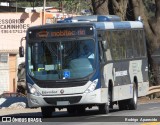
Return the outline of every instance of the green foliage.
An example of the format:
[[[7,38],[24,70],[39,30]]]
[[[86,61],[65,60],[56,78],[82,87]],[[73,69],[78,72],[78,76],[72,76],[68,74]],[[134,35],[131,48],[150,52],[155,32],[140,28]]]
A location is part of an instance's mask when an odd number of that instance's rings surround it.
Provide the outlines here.
[[[42,7],[43,6],[43,2],[45,1],[41,0],[25,0],[23,1],[19,0],[17,3],[18,7],[34,7],[32,6],[37,7]],[[46,0],[46,6],[49,7],[58,7],[59,5],[57,1],[53,1],[53,0],[52,1]]]
[[[85,9],[89,9],[91,4],[90,4],[89,0],[86,1],[86,0],[81,1],[83,0],[46,0],[46,6],[49,7],[53,7],[58,8],[60,4],[60,2],[62,2],[62,6],[64,11],[68,13],[73,13],[80,14],[81,10]],[[18,7],[42,7],[43,5],[44,0],[18,0],[17,3]],[[15,4],[14,5],[15,7]]]
[[[29,2],[24,2],[26,1],[22,2],[17,2],[17,6],[20,7],[30,7],[31,6]]]
[[[81,13],[81,10],[88,9],[89,10],[91,6],[90,1],[88,0],[82,0],[84,1],[80,0],[62,0],[63,4],[63,8],[66,12],[70,13],[74,13],[79,14]]]

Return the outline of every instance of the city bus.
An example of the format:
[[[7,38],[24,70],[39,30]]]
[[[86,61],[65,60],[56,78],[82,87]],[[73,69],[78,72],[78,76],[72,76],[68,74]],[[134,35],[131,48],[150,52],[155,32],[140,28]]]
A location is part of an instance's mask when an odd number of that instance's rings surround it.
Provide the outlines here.
[[[113,105],[118,105],[120,110],[137,110],[137,101],[138,97],[146,95],[149,89],[148,70],[148,62],[146,48],[146,43],[143,23],[140,21],[121,21],[120,17],[113,15],[95,15],[91,16],[81,16],[69,18],[59,21],[55,24],[42,25],[28,28],[25,40],[26,40],[25,53],[26,81],[28,103],[29,107],[41,107],[42,115],[44,117],[51,117],[56,108],[60,110],[66,108],[69,113],[85,113],[86,108],[90,108],[97,106],[100,114],[106,114],[113,108]],[[24,47],[21,45],[19,49],[20,56],[24,57]]]

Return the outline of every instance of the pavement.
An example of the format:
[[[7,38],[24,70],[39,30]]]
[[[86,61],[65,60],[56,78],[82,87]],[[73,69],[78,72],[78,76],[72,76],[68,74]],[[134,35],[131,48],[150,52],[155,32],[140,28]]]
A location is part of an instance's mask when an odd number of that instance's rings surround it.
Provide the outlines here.
[[[142,97],[138,98],[138,104],[140,104],[153,103],[160,102],[160,98],[157,98],[151,99],[148,97]]]
[[[11,109],[23,109],[28,107],[27,104],[27,98],[25,97],[6,97],[4,98],[0,98],[0,109],[4,109],[8,108]],[[160,98],[155,98],[151,100],[149,97],[140,97],[142,98],[138,98],[138,104],[153,103],[151,102],[155,103],[156,102],[160,102]]]
[[[2,97],[4,98],[0,98],[0,109],[9,108],[13,108],[22,109],[27,107],[27,101],[26,97]]]
[[[41,109],[40,108],[36,108],[30,109],[31,108],[26,108],[19,110],[16,109],[18,108],[5,108],[0,109],[0,116],[7,117],[7,118],[10,117],[14,118],[18,117],[27,118],[38,118],[42,120],[43,122],[44,123],[22,123],[28,125],[29,124],[41,125],[39,124],[48,125],[93,125],[160,125],[160,122],[117,122],[118,118],[123,119],[123,117],[126,118],[135,118],[135,119],[139,117],[146,118],[150,117],[153,118],[159,118],[160,114],[160,98],[156,98],[152,100],[151,100],[147,97],[141,97],[143,98],[139,98],[138,101],[139,105],[137,110],[133,110],[127,111],[129,110],[120,111],[115,107],[110,113],[105,115],[98,114],[98,113],[97,109],[88,110],[85,115],[70,115],[65,111],[63,110],[53,113],[53,118],[46,119],[42,119]],[[11,123],[10,124],[14,125],[23,124],[21,123],[14,122],[16,123]],[[3,121],[2,125],[8,125],[9,123],[4,123]],[[108,122],[107,120],[111,121],[112,119],[112,122]]]
[[[37,113],[40,113],[41,115],[41,109],[39,108],[27,108],[27,99],[24,97],[12,97],[10,98],[0,98],[0,116],[9,115],[16,114],[14,113],[19,114],[26,112],[24,113],[28,113],[28,115],[31,115],[32,112],[36,117]],[[155,98],[151,100],[150,99],[149,97],[142,97],[138,99],[138,104],[143,104],[156,103],[160,102],[160,98]],[[64,109],[62,110],[60,111],[62,112],[66,110]]]

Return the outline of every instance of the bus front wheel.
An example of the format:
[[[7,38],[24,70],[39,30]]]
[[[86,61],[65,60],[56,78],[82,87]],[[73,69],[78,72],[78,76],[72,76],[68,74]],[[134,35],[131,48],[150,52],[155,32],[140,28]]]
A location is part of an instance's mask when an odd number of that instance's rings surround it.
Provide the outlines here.
[[[74,114],[76,111],[76,107],[69,107],[68,106],[67,111],[69,114]]]
[[[105,102],[107,103],[100,104],[98,107],[99,109],[99,113],[102,114],[108,114],[109,113],[109,109],[110,107],[113,108],[111,100],[112,100],[112,95],[110,90],[109,89],[108,96],[108,102],[110,103]]]
[[[127,105],[128,101],[127,103],[128,100],[120,100],[122,101],[118,101],[119,110],[126,110],[128,108]]]
[[[77,113],[80,114],[84,114],[85,112],[85,107],[83,106],[79,106],[77,109]]]
[[[109,112],[109,107],[107,103],[103,104],[100,104],[99,107],[99,113],[102,114],[108,114]]]
[[[52,112],[56,110],[52,107],[41,107],[42,117],[44,118],[48,118],[52,117]]]

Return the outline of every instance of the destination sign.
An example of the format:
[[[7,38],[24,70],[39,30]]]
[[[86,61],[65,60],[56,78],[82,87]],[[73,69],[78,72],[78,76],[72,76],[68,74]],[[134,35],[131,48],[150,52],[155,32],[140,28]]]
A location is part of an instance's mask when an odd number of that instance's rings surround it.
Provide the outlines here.
[[[38,37],[45,38],[43,37],[47,38],[49,33],[46,31],[41,31],[36,34],[37,36]]]
[[[76,36],[78,37],[83,36],[81,37],[90,36],[94,35],[94,32],[93,27],[89,26],[87,27],[75,27],[59,28],[51,28],[39,30],[38,29],[32,30],[28,32],[29,36],[30,39],[45,38],[56,38],[71,37],[76,37]]]
[[[63,30],[55,31],[51,32],[51,36],[54,37],[63,37],[76,36],[81,36],[86,35],[86,30],[82,29],[78,29],[77,31],[75,30]]]

